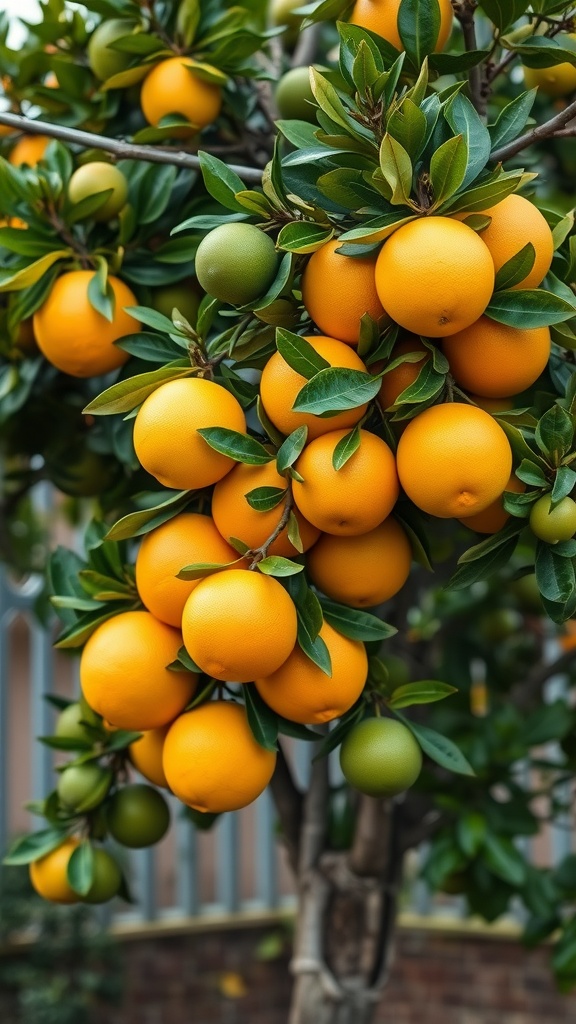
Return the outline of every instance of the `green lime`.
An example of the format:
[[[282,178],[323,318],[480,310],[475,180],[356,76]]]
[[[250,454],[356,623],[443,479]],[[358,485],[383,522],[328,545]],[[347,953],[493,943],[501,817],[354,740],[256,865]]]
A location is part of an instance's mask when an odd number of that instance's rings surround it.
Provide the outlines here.
[[[107,807],[107,820],[110,833],[119,843],[130,848],[141,848],[156,844],[165,834],[170,824],[170,813],[168,805],[163,796],[154,788],[145,784],[131,784],[118,789],[111,798]]]
[[[282,118],[303,120],[316,123],[316,115],[317,107],[310,83],[310,70],[308,66],[294,67],[281,77],[275,91],[275,98],[278,110]]]
[[[94,763],[88,763],[79,765],[72,765],[64,769],[60,775],[57,787],[58,796],[61,803],[66,809],[78,813],[85,813],[93,809],[103,801],[110,787],[112,780],[112,772]]]
[[[252,302],[265,294],[275,278],[278,264],[278,259],[273,240],[255,225],[234,222],[220,225],[208,233],[202,240],[196,253],[195,268],[198,281],[205,291],[221,301],[239,306]]]
[[[92,161],[81,166],[72,174],[68,186],[68,196],[71,203],[76,204],[99,193],[113,189],[112,193],[98,209],[90,214],[90,218],[99,222],[106,222],[114,218],[125,205],[128,197],[128,183],[126,177],[115,165],[102,161]]]
[[[172,320],[172,312],[176,308],[194,328],[197,320],[198,310],[202,297],[200,289],[195,281],[184,281],[177,284],[154,289],[151,298],[151,304],[153,308],[168,318]]]
[[[85,720],[80,702],[73,702],[60,712],[56,724],[55,735],[61,739],[79,740],[85,742],[92,743],[93,739],[83,724]]]
[[[82,897],[83,902],[91,904],[100,904],[108,901],[117,895],[122,879],[120,868],[112,856],[104,849],[97,847],[93,849],[94,862],[93,867],[93,882],[87,894]]]
[[[418,778],[422,765],[422,754],[419,746],[409,729],[400,722],[387,718],[369,718],[354,726],[344,739],[340,753],[340,765],[346,780],[361,792],[376,797],[393,796],[409,788]]]
[[[565,497],[557,504],[555,508],[551,510],[551,494],[545,494],[534,503],[530,515],[530,526],[534,534],[540,539],[552,544],[571,539],[576,531],[576,503],[571,497]]]
[[[94,31],[88,44],[88,57],[91,68],[94,74],[101,82],[127,69],[133,59],[133,55],[113,49],[109,45],[118,39],[134,33],[135,23],[129,20],[112,18],[104,20]]]

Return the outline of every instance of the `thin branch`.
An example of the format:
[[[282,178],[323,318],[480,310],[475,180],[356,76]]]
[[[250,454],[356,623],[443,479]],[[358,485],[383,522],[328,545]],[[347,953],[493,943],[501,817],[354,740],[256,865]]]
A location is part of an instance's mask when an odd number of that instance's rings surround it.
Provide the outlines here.
[[[108,152],[119,158],[147,161],[153,163],[168,164],[183,168],[200,170],[200,161],[198,156],[186,152],[135,144],[91,133],[78,129],[66,127],[6,112],[0,112],[0,125],[5,125],[26,134],[42,135],[85,148],[94,148]],[[229,164],[230,169],[247,181],[259,183],[262,178],[262,172],[257,168],[240,165]]]
[[[305,797],[299,856],[299,877],[304,880],[316,866],[324,847],[327,828],[329,793],[328,760],[325,756],[312,764],[308,791]]]
[[[455,9],[456,18],[461,23],[466,51],[474,51],[478,48],[477,43],[474,16],[477,4],[469,0],[465,1]],[[483,94],[481,69],[478,65],[469,69],[469,83],[471,100],[479,114],[486,114],[486,98]]]
[[[559,131],[563,130],[570,121],[576,117],[576,101],[572,101],[565,109],[543,124],[535,127],[515,140],[493,151],[490,157],[491,161],[503,162],[515,155],[522,150],[538,142],[555,136]]]
[[[301,793],[297,787],[281,745],[278,751],[276,766],[270,783],[270,787],[275,806],[279,817],[283,835],[291,867],[296,874],[298,865],[298,850],[299,846],[303,799]]]
[[[353,844],[348,857],[349,866],[355,874],[364,877],[377,877],[381,875],[385,868],[388,855],[388,840],[392,807],[391,801],[363,795],[360,799],[356,822]]]
[[[306,66],[312,64],[316,56],[323,23],[319,22],[310,26],[309,28],[300,33],[298,42],[295,48],[291,62],[292,67]]]

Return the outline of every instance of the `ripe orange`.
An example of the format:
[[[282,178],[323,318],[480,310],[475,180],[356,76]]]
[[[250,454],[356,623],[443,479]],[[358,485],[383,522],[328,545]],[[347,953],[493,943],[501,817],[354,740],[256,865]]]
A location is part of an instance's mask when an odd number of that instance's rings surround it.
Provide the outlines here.
[[[283,434],[288,435],[299,426],[306,425],[308,429],[308,441],[333,430],[354,426],[362,417],[367,409],[366,405],[325,418],[312,414],[293,411],[292,407],[299,392],[306,383],[306,379],[291,368],[285,361],[279,352],[275,352],[263,368],[260,384],[260,395],[266,413],[272,422]],[[365,365],[353,348],[336,339],[323,336],[306,336],[306,340],[312,345],[316,352],[332,366],[367,372]]]
[[[12,149],[8,158],[10,163],[16,167],[27,165],[34,168],[43,157],[50,140],[48,136],[36,135],[33,136],[24,136],[18,140]]]
[[[476,232],[466,225],[449,217],[431,216],[407,223],[394,232],[383,245],[376,264],[375,277],[378,295],[388,314],[407,331],[428,337],[442,337],[456,333],[476,321],[484,312],[492,295],[494,284],[494,265],[489,250]]]
[[[557,65],[543,68],[535,68],[523,67],[525,89],[538,88],[542,94],[552,97],[561,97],[570,95],[576,88],[576,67],[567,61]],[[562,47],[575,50],[576,35],[572,33],[566,34],[562,33],[556,36],[556,40]]]
[[[234,460],[213,450],[199,433],[198,429],[221,426],[240,432],[246,431],[246,422],[243,410],[234,396],[219,384],[200,378],[188,378],[164,383],[142,403],[134,424],[134,443],[136,454],[142,466],[164,486],[178,490],[196,489],[208,486],[220,480],[234,465]]]
[[[400,51],[404,50],[398,29],[398,13],[400,5],[400,0],[356,0],[350,21],[354,24],[380,35]],[[439,34],[435,49],[437,52],[442,50],[446,44],[451,33],[453,18],[453,11],[450,0],[439,0],[441,19]]]
[[[224,541],[210,517],[194,513],[182,513],[152,531],[143,538],[136,560],[136,583],[141,600],[147,609],[157,618],[171,626],[181,627],[183,609],[188,597],[198,584],[199,580],[185,581],[177,578],[177,574],[184,566],[199,563],[228,563],[237,559],[237,552]]]
[[[304,724],[311,724],[327,722],[341,716],[356,702],[363,690],[367,675],[368,665],[366,650],[361,642],[349,639],[324,622],[320,632],[330,654],[333,672],[329,677],[307,657],[300,647],[296,647],[286,662],[275,672],[267,677],[255,679],[255,684],[264,701],[277,713],[292,721]]]
[[[159,787],[168,788],[162,760],[165,739],[171,723],[160,728],[145,731],[140,738],[130,745],[129,754],[131,762],[140,774],[150,782]]]
[[[172,721],[184,708],[195,692],[198,677],[191,673],[169,671],[167,666],[176,660],[182,641],[180,632],[159,621],[147,611],[132,611],[119,614],[100,625],[86,643],[80,660],[80,680],[83,693],[89,705],[109,723],[122,729],[142,731],[159,728]]]
[[[494,534],[501,530],[510,518],[510,514],[505,511],[503,504],[503,494],[492,503],[479,513],[460,520],[464,525],[481,534]],[[511,491],[515,493],[523,493],[526,489],[524,484],[512,473],[504,491]]]
[[[400,439],[397,452],[397,463],[400,482],[409,498],[422,510],[440,518],[464,518],[482,511],[502,494],[510,477],[512,468],[512,454],[506,435],[495,419],[483,410],[473,406],[456,403],[431,406],[409,422]]]
[[[518,394],[533,384],[539,377],[547,365],[550,356],[551,342],[549,328],[518,329],[501,324],[484,315],[474,324],[443,341],[443,350],[449,362],[451,372],[459,385],[466,390],[488,398],[502,398]]]
[[[221,88],[200,78],[188,70],[193,62],[188,58],[179,56],[167,59],[156,65],[145,78],[141,91],[141,103],[143,114],[149,124],[156,126],[164,116],[171,114],[181,115],[199,130],[214,122],[219,115],[222,103],[222,95]],[[173,134],[175,138],[187,133],[186,129],[176,129]]]
[[[267,675],[279,668],[295,647],[297,631],[297,619],[295,607],[287,592],[276,579],[248,569],[232,569],[202,580],[187,600],[183,615],[182,626],[185,646],[194,662],[207,674],[217,679],[238,682],[250,682],[257,676]]]
[[[366,533],[381,523],[390,513],[399,495],[398,477],[393,453],[383,440],[367,430],[360,430],[360,447],[338,472],[333,468],[332,457],[337,444],[347,434],[346,429],[322,435],[307,445],[295,465],[304,482],[293,480],[293,493],[296,504],[304,516],[322,531],[332,534],[349,536]]]
[[[417,352],[422,353],[422,358],[416,362],[404,362],[388,373],[384,374],[379,394],[379,400],[383,409],[387,409],[394,405],[399,395],[415,382],[424,364],[430,357],[430,352],[418,337],[411,335],[400,337],[395,345],[389,358],[389,364],[400,356],[409,353]],[[383,369],[383,364],[378,366],[378,370]]]
[[[496,272],[528,243],[532,243],[536,253],[534,265],[522,281],[512,287],[516,289],[526,289],[538,287],[550,269],[554,251],[554,243],[551,230],[544,216],[532,202],[520,195],[513,193],[492,207],[482,211],[483,215],[491,217],[491,224],[480,232],[480,237],[491,253]]]
[[[495,399],[470,393],[468,397],[479,407],[493,415],[507,411],[514,407],[514,402],[512,398],[504,397]]]
[[[39,347],[48,361],[65,373],[82,378],[104,374],[121,367],[130,356],[113,343],[121,337],[137,332],[140,328],[140,323],[124,311],[124,307],[135,306],[137,301],[133,293],[124,282],[114,276],[107,278],[115,296],[115,309],[112,323],[93,308],[88,299],[88,287],[94,275],[90,270],[75,270],[64,274],[57,279],[44,303],[33,317],[34,333]]]
[[[274,462],[260,466],[238,465],[214,487],[212,502],[212,517],[223,538],[237,537],[251,548],[260,547],[274,531],[278,524],[284,509],[283,501],[273,509],[263,512],[252,509],[244,495],[258,487],[286,488],[287,479],[279,474]],[[302,515],[296,510],[301,540],[305,551],[311,547],[319,536],[319,530],[306,521]],[[269,554],[292,557],[297,553],[284,530],[269,548]]]
[[[337,537],[324,534],[309,553],[306,560],[307,571],[313,583],[330,598],[357,608],[373,606],[388,600],[402,588],[409,575],[412,558],[412,549],[407,536],[401,525],[392,517],[388,517],[384,522],[369,532],[359,536]]]
[[[366,312],[377,321],[385,314],[376,289],[374,278],[375,261],[371,258],[348,257],[335,252],[342,244],[338,238],[326,243],[311,256],[302,277],[302,296],[307,312],[323,334],[350,344],[358,345],[361,318]]]
[[[261,747],[254,738],[248,725],[245,710],[240,704],[217,701],[207,703],[183,715],[174,722],[167,735],[164,751],[164,769],[171,789],[183,803],[202,812],[219,813],[240,809],[255,800],[266,787],[272,776],[276,761],[276,754]]]
[[[67,868],[70,857],[79,844],[79,840],[74,838],[67,838],[61,845],[44,856],[30,864],[29,869],[30,879],[33,887],[40,896],[47,900],[62,904],[70,904],[78,902],[80,898],[71,887],[67,880]]]

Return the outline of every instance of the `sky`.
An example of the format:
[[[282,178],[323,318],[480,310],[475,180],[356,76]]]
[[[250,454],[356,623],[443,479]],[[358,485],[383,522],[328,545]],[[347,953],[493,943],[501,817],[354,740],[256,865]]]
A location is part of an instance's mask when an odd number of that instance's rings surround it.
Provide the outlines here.
[[[2,5],[2,10],[15,17],[17,15],[28,20],[37,20],[39,15],[39,6],[36,0],[3,0]],[[17,43],[19,34],[17,21],[13,26],[10,41],[11,44]]]

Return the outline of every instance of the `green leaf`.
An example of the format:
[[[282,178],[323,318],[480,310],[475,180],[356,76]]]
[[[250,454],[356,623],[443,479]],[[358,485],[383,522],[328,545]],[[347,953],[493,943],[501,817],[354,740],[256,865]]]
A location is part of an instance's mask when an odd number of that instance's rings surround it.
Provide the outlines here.
[[[546,471],[548,467],[546,460],[529,446],[519,428],[509,423],[504,419],[498,419],[499,424],[506,434],[510,443],[514,457],[514,461],[520,462],[524,460],[538,464],[542,470]]]
[[[260,442],[248,435],[222,427],[201,428],[197,431],[214,450],[239,462],[249,465],[262,465],[272,462],[274,458]]]
[[[325,642],[321,636],[317,634],[313,640],[304,624],[303,618],[298,608],[298,644],[306,656],[325,674],[331,677],[332,673],[332,665],[330,653]]]
[[[574,438],[574,425],[572,419],[562,407],[555,403],[540,419],[536,427],[535,440],[543,454],[548,457],[556,464],[571,450]]]
[[[563,557],[555,551],[553,546],[539,541],[537,547],[535,565],[536,579],[541,595],[547,600],[554,603],[565,603],[573,596],[576,585],[575,560]]]
[[[63,844],[67,837],[67,833],[62,829],[52,828],[33,833],[17,839],[12,845],[3,860],[2,864],[13,866],[29,864],[56,849]]]
[[[273,509],[279,505],[283,500],[286,494],[286,489],[267,486],[263,486],[254,489],[247,493],[245,497],[250,507],[257,511],[267,512]]]
[[[540,466],[530,460],[524,459],[515,471],[515,475],[523,482],[531,486],[538,487],[548,487],[548,480],[546,475]]]
[[[409,155],[401,144],[390,135],[386,134],[383,139],[380,149],[380,167],[385,180],[389,185],[392,193],[389,200],[393,205],[410,205],[410,196],[412,189],[412,180],[413,172],[412,163]]]
[[[565,497],[570,495],[576,486],[576,472],[567,466],[560,466],[556,473],[552,493],[552,505],[553,507]]]
[[[446,586],[448,590],[464,589],[481,580],[488,579],[499,569],[508,563],[517,547],[519,535],[524,524],[515,519],[496,534],[487,538],[470,548],[460,557],[457,569]]]
[[[554,38],[534,35],[511,47],[516,53],[521,54],[523,63],[528,67],[537,68],[544,68],[556,66],[563,63],[568,63],[576,67],[576,52],[566,47],[561,46]]]
[[[497,292],[512,288],[524,280],[531,271],[535,261],[536,254],[535,249],[532,243],[528,242],[523,248],[506,262],[498,271],[496,275],[494,290]]]
[[[203,151],[199,151],[198,155],[201,169],[207,191],[224,207],[234,212],[245,213],[244,208],[235,197],[237,193],[245,190],[245,185],[237,174],[225,163],[214,156]]]
[[[396,628],[384,622],[376,616],[370,613],[343,605],[323,597],[320,602],[325,620],[335,629],[343,635],[355,640],[364,642],[375,641],[381,641],[389,638],[397,633]]]
[[[114,320],[115,304],[115,295],[111,286],[108,280],[108,262],[102,257],[96,257],[97,263],[97,269],[89,281],[87,292],[88,299],[92,307],[102,316],[110,322]]]
[[[444,142],[433,154],[430,165],[430,175],[434,198],[434,204],[439,205],[454,195],[462,184],[466,171],[468,157],[467,146],[462,134]]]
[[[276,714],[265,703],[253,683],[243,685],[242,692],[245,702],[248,723],[252,733],[258,744],[266,750],[276,752],[278,748],[278,720]]]
[[[291,433],[282,444],[277,453],[277,469],[279,473],[283,473],[294,464],[305,446],[307,440],[308,428],[306,425],[302,425]]]
[[[567,320],[576,315],[576,307],[550,292],[539,289],[521,289],[495,292],[484,314],[502,324],[521,329],[529,329],[552,325]]]
[[[458,691],[456,688],[440,681],[426,680],[401,685],[394,690],[388,703],[393,710],[410,706],[435,702],[443,699]]]
[[[105,539],[109,541],[120,541],[143,535],[161,525],[181,512],[189,502],[191,491],[181,491],[179,492],[170,492],[169,497],[155,506],[139,511],[127,514],[115,523],[108,532]]]
[[[334,228],[307,221],[295,221],[283,226],[279,232],[276,245],[279,249],[300,254],[313,253],[334,236]]]
[[[525,128],[537,95],[537,89],[533,88],[528,92],[522,93],[502,109],[494,125],[489,127],[491,137],[492,149],[496,149],[515,139]]]
[[[425,754],[442,767],[460,775],[475,776],[474,770],[460,750],[451,740],[428,727],[412,721],[396,710],[395,715],[408,727],[415,737]]]
[[[129,379],[120,381],[107,389],[94,399],[82,411],[97,416],[129,412],[144,402],[145,399],[163,384],[169,381],[181,379],[192,376],[196,371],[193,367],[184,364],[184,359],[170,365],[143,373]]]
[[[175,328],[171,319],[159,312],[149,307],[141,306],[128,306],[125,311],[136,319],[142,324],[160,332],[164,334],[170,334],[179,333]]]
[[[278,351],[287,364],[297,373],[309,380],[321,371],[330,367],[329,363],[317,353],[312,344],[303,337],[282,328],[276,328],[276,342]]]
[[[416,105],[410,97],[406,97],[389,118],[387,125],[387,131],[405,150],[413,162],[419,157],[424,145],[428,129],[426,117],[422,110]]]
[[[233,562],[225,563],[196,563],[185,566],[176,574],[176,578],[187,581],[199,580],[218,573],[226,569],[231,565],[236,564],[237,559]]]
[[[501,838],[493,833],[488,833],[485,838],[482,852],[486,863],[493,873],[512,886],[520,886],[524,883],[526,872],[526,867],[523,857],[510,840]]]
[[[345,737],[355,724],[361,720],[364,715],[365,706],[364,702],[361,698],[357,703],[342,716],[337,724],[329,732],[325,737],[320,745],[316,754],[313,759],[313,763],[325,757],[338,747],[343,741]]]
[[[25,267],[15,271],[7,270],[0,270],[0,293],[18,291],[28,288],[37,283],[49,269],[62,259],[68,259],[74,255],[71,249],[63,249],[48,253]]]
[[[489,180],[480,185],[475,186],[458,195],[452,200],[447,201],[446,208],[450,213],[461,212],[482,212],[501,201],[509,195],[517,191],[524,180],[531,180],[531,176],[527,176],[521,171],[502,172],[498,169]]]
[[[332,460],[333,468],[337,471],[341,469],[349,460],[359,448],[361,439],[360,428],[357,424],[349,433],[343,436],[336,446],[333,453]]]
[[[528,5],[526,0],[482,0],[481,7],[501,34],[508,26],[513,24],[525,11]]]
[[[68,862],[67,869],[67,880],[71,888],[80,896],[86,896],[94,882],[94,870],[95,864],[93,848],[89,840],[83,840],[80,844],[72,853]]]
[[[450,126],[456,134],[462,135],[467,148],[468,157],[467,162],[467,169],[462,183],[463,187],[472,182],[485,167],[490,155],[491,143],[489,132],[469,99],[458,91],[449,102],[445,111],[445,116]]]
[[[369,402],[376,397],[380,389],[381,383],[380,377],[374,377],[362,371],[336,367],[330,367],[319,372],[300,390],[292,407],[294,411],[312,413],[318,415],[325,413],[334,414],[338,412],[356,408]]]
[[[480,813],[472,811],[461,816],[456,823],[456,833],[459,846],[467,857],[472,858],[478,854],[484,842],[487,830],[487,825],[486,820]]]
[[[303,571],[305,566],[282,556],[268,556],[257,563],[258,570],[266,575],[277,577],[287,577],[295,575]]]
[[[421,66],[425,57],[433,52],[437,42],[441,23],[441,12],[438,0],[401,0],[397,17],[398,29],[401,40],[408,56],[417,68]]]

